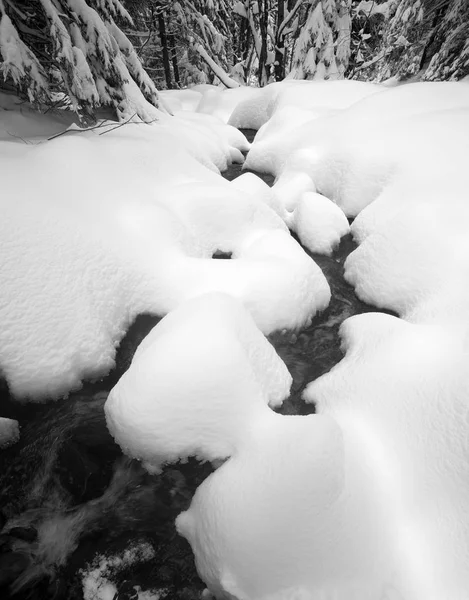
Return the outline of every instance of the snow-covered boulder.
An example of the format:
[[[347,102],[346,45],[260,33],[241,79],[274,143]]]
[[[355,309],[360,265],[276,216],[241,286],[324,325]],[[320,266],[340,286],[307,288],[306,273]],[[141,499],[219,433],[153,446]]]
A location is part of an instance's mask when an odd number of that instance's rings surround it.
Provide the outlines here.
[[[327,198],[319,194],[312,192],[308,192],[303,194],[300,201],[294,211],[291,220],[291,229],[296,232],[301,243],[305,246],[312,252],[329,255],[339,243],[342,236],[346,235],[349,231],[349,226],[348,221],[341,209]]]
[[[192,456],[207,460],[223,459],[232,455],[254,420],[265,410],[266,404],[278,407],[288,395],[292,378],[276,352],[256,326],[251,316],[241,304],[231,297],[223,294],[206,294],[186,302],[166,316],[150,333],[139,346],[130,367],[110,393],[105,409],[109,429],[126,454],[140,459],[156,470],[164,463]]]
[[[383,533],[387,528],[384,514],[373,502],[373,495],[365,495],[361,489],[360,465],[353,465],[355,457],[345,456],[342,432],[333,419],[325,416],[282,416],[271,413],[251,426],[250,436],[235,455],[204,481],[197,491],[188,511],[179,515],[176,523],[178,531],[189,540],[194,551],[198,570],[215,597],[242,600],[282,600],[332,598],[339,600],[376,600],[384,588],[382,576],[391,572],[388,548],[382,545]]]

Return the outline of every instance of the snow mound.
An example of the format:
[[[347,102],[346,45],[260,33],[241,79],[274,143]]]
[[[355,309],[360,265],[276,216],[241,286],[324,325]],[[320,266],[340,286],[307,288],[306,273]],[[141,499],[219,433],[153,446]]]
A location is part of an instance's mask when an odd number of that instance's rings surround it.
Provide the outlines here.
[[[15,420],[8,418],[0,417],[0,449],[5,448],[16,443],[19,439],[20,435],[19,430],[19,423]]]
[[[232,110],[228,123],[233,126],[242,129],[260,129],[263,124],[267,122],[270,116],[269,109],[272,97],[278,90],[279,83],[273,83],[259,89],[253,88],[254,91],[251,96],[240,101]]]
[[[340,600],[374,600],[392,588],[397,596],[408,599],[464,598],[468,584],[467,561],[469,472],[467,435],[468,407],[467,349],[462,341],[455,344],[454,333],[441,327],[414,325],[388,315],[373,313],[347,319],[341,330],[346,356],[333,370],[309,385],[304,398],[316,404],[317,415],[306,417],[287,417],[265,412],[253,424],[236,453],[198,488],[189,510],[177,518],[177,529],[192,544],[199,573],[217,598],[281,599],[334,597]]]
[[[163,90],[159,92],[160,101],[161,99],[165,106],[173,113],[180,111],[195,111],[202,98],[203,95],[200,91],[191,89],[185,89],[183,90]]]
[[[350,80],[320,81],[313,81],[301,80],[292,85],[292,81],[287,81],[287,84],[281,87],[281,91],[273,98],[270,110],[271,116],[284,107],[290,107],[317,112],[317,116],[320,116],[322,111],[326,112],[345,109],[369,96],[381,92],[383,88],[379,85],[365,82]]]
[[[207,460],[222,459],[231,456],[251,422],[267,403],[272,407],[279,406],[288,395],[292,379],[282,361],[241,304],[229,296],[221,294],[207,294],[186,302],[166,316],[139,345],[130,367],[110,393],[105,406],[106,416],[109,430],[126,454],[142,460],[155,471],[165,463],[192,456]]]
[[[260,89],[247,86],[241,86],[233,89],[209,89],[205,91],[197,108],[197,112],[204,113],[217,117],[225,123],[229,123],[232,114],[237,105],[250,98],[259,96]],[[234,123],[230,123],[235,127],[240,127]]]
[[[312,252],[329,255],[333,252],[334,248],[339,244],[340,238],[349,232],[349,226],[348,221],[341,209],[336,205],[322,195],[312,192],[308,192],[303,194],[292,216],[291,228],[296,232],[301,243],[305,246]]]
[[[435,152],[438,156],[451,149],[452,139],[448,134],[448,129],[436,115],[436,111],[441,111],[444,120],[453,119],[456,138],[462,136],[457,130],[457,123],[461,121],[454,111],[469,108],[469,92],[467,87],[454,83],[421,83],[393,88],[374,94],[351,106],[334,114],[305,123],[293,130],[277,135],[274,128],[255,139],[246,161],[245,168],[285,177],[290,172],[296,172],[300,161],[302,171],[312,178],[318,191],[339,204],[347,215],[354,216],[370,203],[401,170],[419,168],[423,165],[425,173],[432,173],[425,160],[435,162],[431,155]],[[428,133],[432,126],[432,142],[428,145]]]
[[[251,198],[267,205],[277,214],[284,219],[286,218],[284,209],[278,196],[261,178],[250,172],[244,173],[231,182],[232,186],[248,194]]]
[[[117,128],[112,123],[87,133],[72,131],[47,143],[0,142],[2,197],[0,280],[5,297],[15,299],[0,306],[0,366],[15,397],[36,399],[58,397],[79,386],[83,377],[100,377],[114,366],[115,349],[131,321],[141,312],[164,315],[187,299],[213,290],[231,294],[244,303],[263,332],[299,327],[329,303],[330,291],[322,272],[289,235],[284,223],[271,209],[222,179],[217,172],[239,156],[246,143],[239,133],[205,114],[182,119],[163,115],[156,126],[132,124]],[[233,260],[211,260],[217,250],[233,253]],[[54,164],[54,178],[46,175]]]
[[[300,121],[304,118],[310,120],[350,106],[369,95],[374,94],[382,90],[381,86],[362,82],[346,80],[322,82],[314,81],[287,80],[270,84],[238,104],[232,113],[229,123],[235,127],[259,129],[268,122],[271,117],[287,108],[298,110],[298,115],[293,118]],[[266,125],[270,130],[274,130],[276,121],[272,121],[272,126]],[[305,111],[309,111],[309,115],[304,115]],[[287,113],[290,117],[293,110]]]
[[[326,416],[283,416],[270,413],[251,426],[251,434],[236,454],[205,480],[197,490],[189,510],[178,517],[176,524],[179,533],[188,539],[195,553],[197,568],[212,593],[221,598],[285,600],[334,597],[338,600],[376,600],[382,587],[379,577],[385,567],[388,556],[380,547],[381,524],[375,530],[377,512],[368,498],[360,506],[361,494],[358,481],[349,486],[349,460],[344,457],[344,443],[341,431],[333,419]]]
[[[467,434],[469,377],[467,373],[467,344],[458,331],[435,325],[415,325],[387,315],[374,313],[350,318],[342,326],[341,333],[346,356],[332,371],[310,384],[304,398],[315,402],[318,413],[332,416],[341,427],[360,461],[351,472],[352,478],[365,469],[368,480],[362,489],[364,500],[372,488],[377,494],[376,502],[386,508],[387,537],[382,539],[392,552],[392,562],[396,575],[395,586],[405,598],[463,598],[469,585],[468,562],[469,521],[466,500],[469,490],[469,471]],[[431,568],[432,578],[427,577]]]

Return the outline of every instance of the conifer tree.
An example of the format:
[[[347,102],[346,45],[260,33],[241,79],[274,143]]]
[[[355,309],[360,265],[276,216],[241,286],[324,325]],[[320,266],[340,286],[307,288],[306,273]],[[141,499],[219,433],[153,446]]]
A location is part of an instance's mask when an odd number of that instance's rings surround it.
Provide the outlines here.
[[[350,54],[350,33],[351,25],[349,0],[314,0],[308,4],[307,10],[303,12],[302,21],[297,23],[298,33],[292,60],[292,76],[299,79],[336,79],[343,78],[348,65]]]
[[[121,28],[121,24],[132,24],[132,19],[119,0],[0,0],[0,56],[3,60],[0,64],[0,69],[5,85],[14,86],[18,92],[38,106],[47,106],[67,104],[83,118],[91,118],[97,107],[106,105],[114,108],[120,121],[135,117],[145,120],[152,120],[157,116],[158,94],[154,84],[145,71],[131,43]]]

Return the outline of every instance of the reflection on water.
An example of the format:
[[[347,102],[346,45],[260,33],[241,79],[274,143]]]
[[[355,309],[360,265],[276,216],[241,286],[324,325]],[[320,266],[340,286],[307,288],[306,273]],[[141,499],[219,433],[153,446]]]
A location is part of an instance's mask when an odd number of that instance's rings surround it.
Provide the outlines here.
[[[190,547],[187,542],[175,533],[174,518],[187,508],[195,490],[211,471],[210,465],[199,464],[194,460],[165,469],[161,475],[150,475],[135,461],[125,458],[107,431],[103,408],[108,393],[129,365],[135,349],[159,319],[150,315],[140,315],[133,324],[119,347],[115,369],[101,381],[85,384],[81,392],[59,402],[45,405],[21,405],[11,400],[4,382],[0,384],[1,415],[20,420],[21,437],[18,443],[0,453],[0,598],[39,600],[83,600],[82,580],[88,564],[93,570],[95,557],[103,555],[114,557],[139,544],[152,548],[151,558],[121,569],[113,574],[117,600],[136,598],[135,588],[167,590],[161,597],[188,600],[198,598],[204,586],[197,576]],[[298,333],[275,334],[269,337],[293,375],[292,394],[279,411],[285,414],[305,414],[314,411],[314,406],[303,403],[300,396],[306,384],[330,369],[342,356],[337,332],[341,322],[350,315],[374,310],[356,298],[351,287],[343,280],[343,262],[355,246],[349,235],[331,257],[312,255],[327,277],[332,290],[332,302],[325,312],[315,317],[310,327]],[[241,167],[236,164],[225,174],[230,180],[239,175]],[[228,255],[217,254],[214,258],[231,259]],[[273,177],[263,176],[270,185]]]

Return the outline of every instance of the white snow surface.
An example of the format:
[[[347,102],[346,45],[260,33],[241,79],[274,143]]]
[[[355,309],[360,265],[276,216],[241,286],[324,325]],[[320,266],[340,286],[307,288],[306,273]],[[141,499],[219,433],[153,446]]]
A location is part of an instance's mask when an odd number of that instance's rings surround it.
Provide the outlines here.
[[[274,126],[255,139],[246,163],[250,168],[271,172],[279,178],[273,190],[278,198],[285,196],[284,209],[298,215],[304,199],[318,192],[332,199],[347,215],[358,215],[351,229],[360,246],[346,260],[345,275],[363,300],[396,311],[400,317],[370,312],[346,320],[340,329],[345,357],[331,371],[310,384],[303,397],[316,404],[316,416],[286,417],[265,412],[257,417],[234,455],[201,484],[188,511],[178,517],[177,528],[192,544],[199,571],[216,598],[234,600],[375,600],[382,598],[405,600],[465,600],[469,586],[469,511],[466,503],[469,491],[469,379],[467,368],[469,357],[469,227],[467,158],[469,154],[469,94],[467,86],[447,83],[426,83],[388,88],[351,106],[301,124],[295,130],[285,126],[277,137]]]
[[[189,300],[169,313],[150,333],[138,347],[130,367],[110,393],[105,405],[106,416],[109,430],[126,454],[140,459],[155,472],[162,464],[193,456],[206,460],[223,459],[231,456],[256,415],[264,410],[267,403],[273,407],[279,406],[289,393],[291,377],[284,364],[245,308],[234,298],[225,294],[211,293]]]
[[[329,303],[330,290],[319,268],[290,236],[283,221],[271,210],[217,175],[233,160],[240,161],[248,143],[240,133],[209,115],[186,114],[183,118],[160,115],[159,123],[152,126],[132,124],[117,128],[114,123],[90,132],[71,131],[46,143],[15,137],[19,118],[10,119],[10,111],[5,111],[5,137],[0,142],[2,199],[0,280],[4,297],[11,300],[0,305],[0,366],[13,394],[20,398],[40,399],[59,396],[77,388],[84,377],[95,377],[108,372],[114,365],[115,349],[131,321],[142,311],[163,315],[190,298],[213,290],[228,293],[241,300],[263,332],[302,326]],[[233,260],[211,260],[216,250],[233,253]]]
[[[115,345],[133,316],[140,312],[169,313],[143,341],[128,371],[113,390],[106,406],[109,427],[124,451],[158,469],[163,462],[190,455],[228,459],[199,487],[188,510],[177,517],[177,530],[191,542],[198,570],[212,593],[221,600],[466,600],[469,587],[469,375],[469,212],[468,207],[469,87],[455,83],[419,83],[369,91],[363,99],[346,95],[346,86],[325,89],[323,99],[294,92],[313,88],[299,82],[256,90],[236,105],[208,96],[207,112],[218,110],[233,123],[266,123],[251,148],[245,165],[278,177],[272,191],[248,173],[235,183],[221,182],[216,171],[238,157],[242,147],[234,132],[206,113],[162,118],[160,128],[123,127],[104,136],[69,134],[41,147],[0,141],[2,186],[2,289],[12,305],[0,306],[3,328],[0,334],[0,365],[15,393],[26,395],[69,389],[84,373],[112,366]],[[400,315],[368,313],[350,318],[341,325],[343,361],[308,386],[303,398],[316,404],[315,416],[282,416],[271,411],[288,394],[289,372],[261,333],[308,324],[314,311],[326,307],[330,293],[323,274],[289,235],[287,223],[309,247],[327,254],[347,230],[345,215],[356,216],[351,231],[360,245],[345,262],[345,276],[362,299]],[[216,250],[232,253],[232,260],[211,260]],[[288,122],[296,101],[301,113],[292,128]],[[28,165],[30,178],[18,177],[19,162]],[[77,171],[89,174],[94,186],[77,178]],[[45,167],[55,166],[53,179]]]
[[[302,196],[293,213],[291,227],[296,232],[301,243],[305,246],[312,252],[323,254],[330,255],[338,245],[342,236],[346,235],[349,231],[349,226],[348,221],[341,209],[324,196],[314,192],[306,192]]]
[[[16,420],[4,417],[0,417],[0,449],[5,448],[16,443],[19,439],[20,435],[19,428],[19,424]]]
[[[342,326],[341,334],[346,357],[330,372],[311,384],[305,394],[306,401],[315,401],[319,413],[333,417],[345,433],[346,451],[352,459],[350,480],[343,490],[345,495],[358,476],[363,476],[361,494],[364,500],[374,491],[376,504],[385,510],[382,523],[369,527],[386,526],[381,544],[390,550],[388,573],[395,572],[393,584],[404,599],[424,598],[435,600],[444,597],[461,600],[465,597],[469,578],[467,567],[469,531],[469,510],[465,500],[469,491],[469,445],[467,431],[469,419],[467,359],[468,345],[457,330],[434,324],[416,325],[388,315],[372,313],[349,318]]]
[[[383,88],[379,85],[349,80],[331,81],[319,81],[287,80],[270,84],[238,104],[232,113],[228,122],[239,128],[250,128],[259,129],[268,122],[271,117],[277,113],[288,108],[293,108],[299,114],[308,111],[310,120],[315,119],[348,107],[370,95],[380,92]]]

